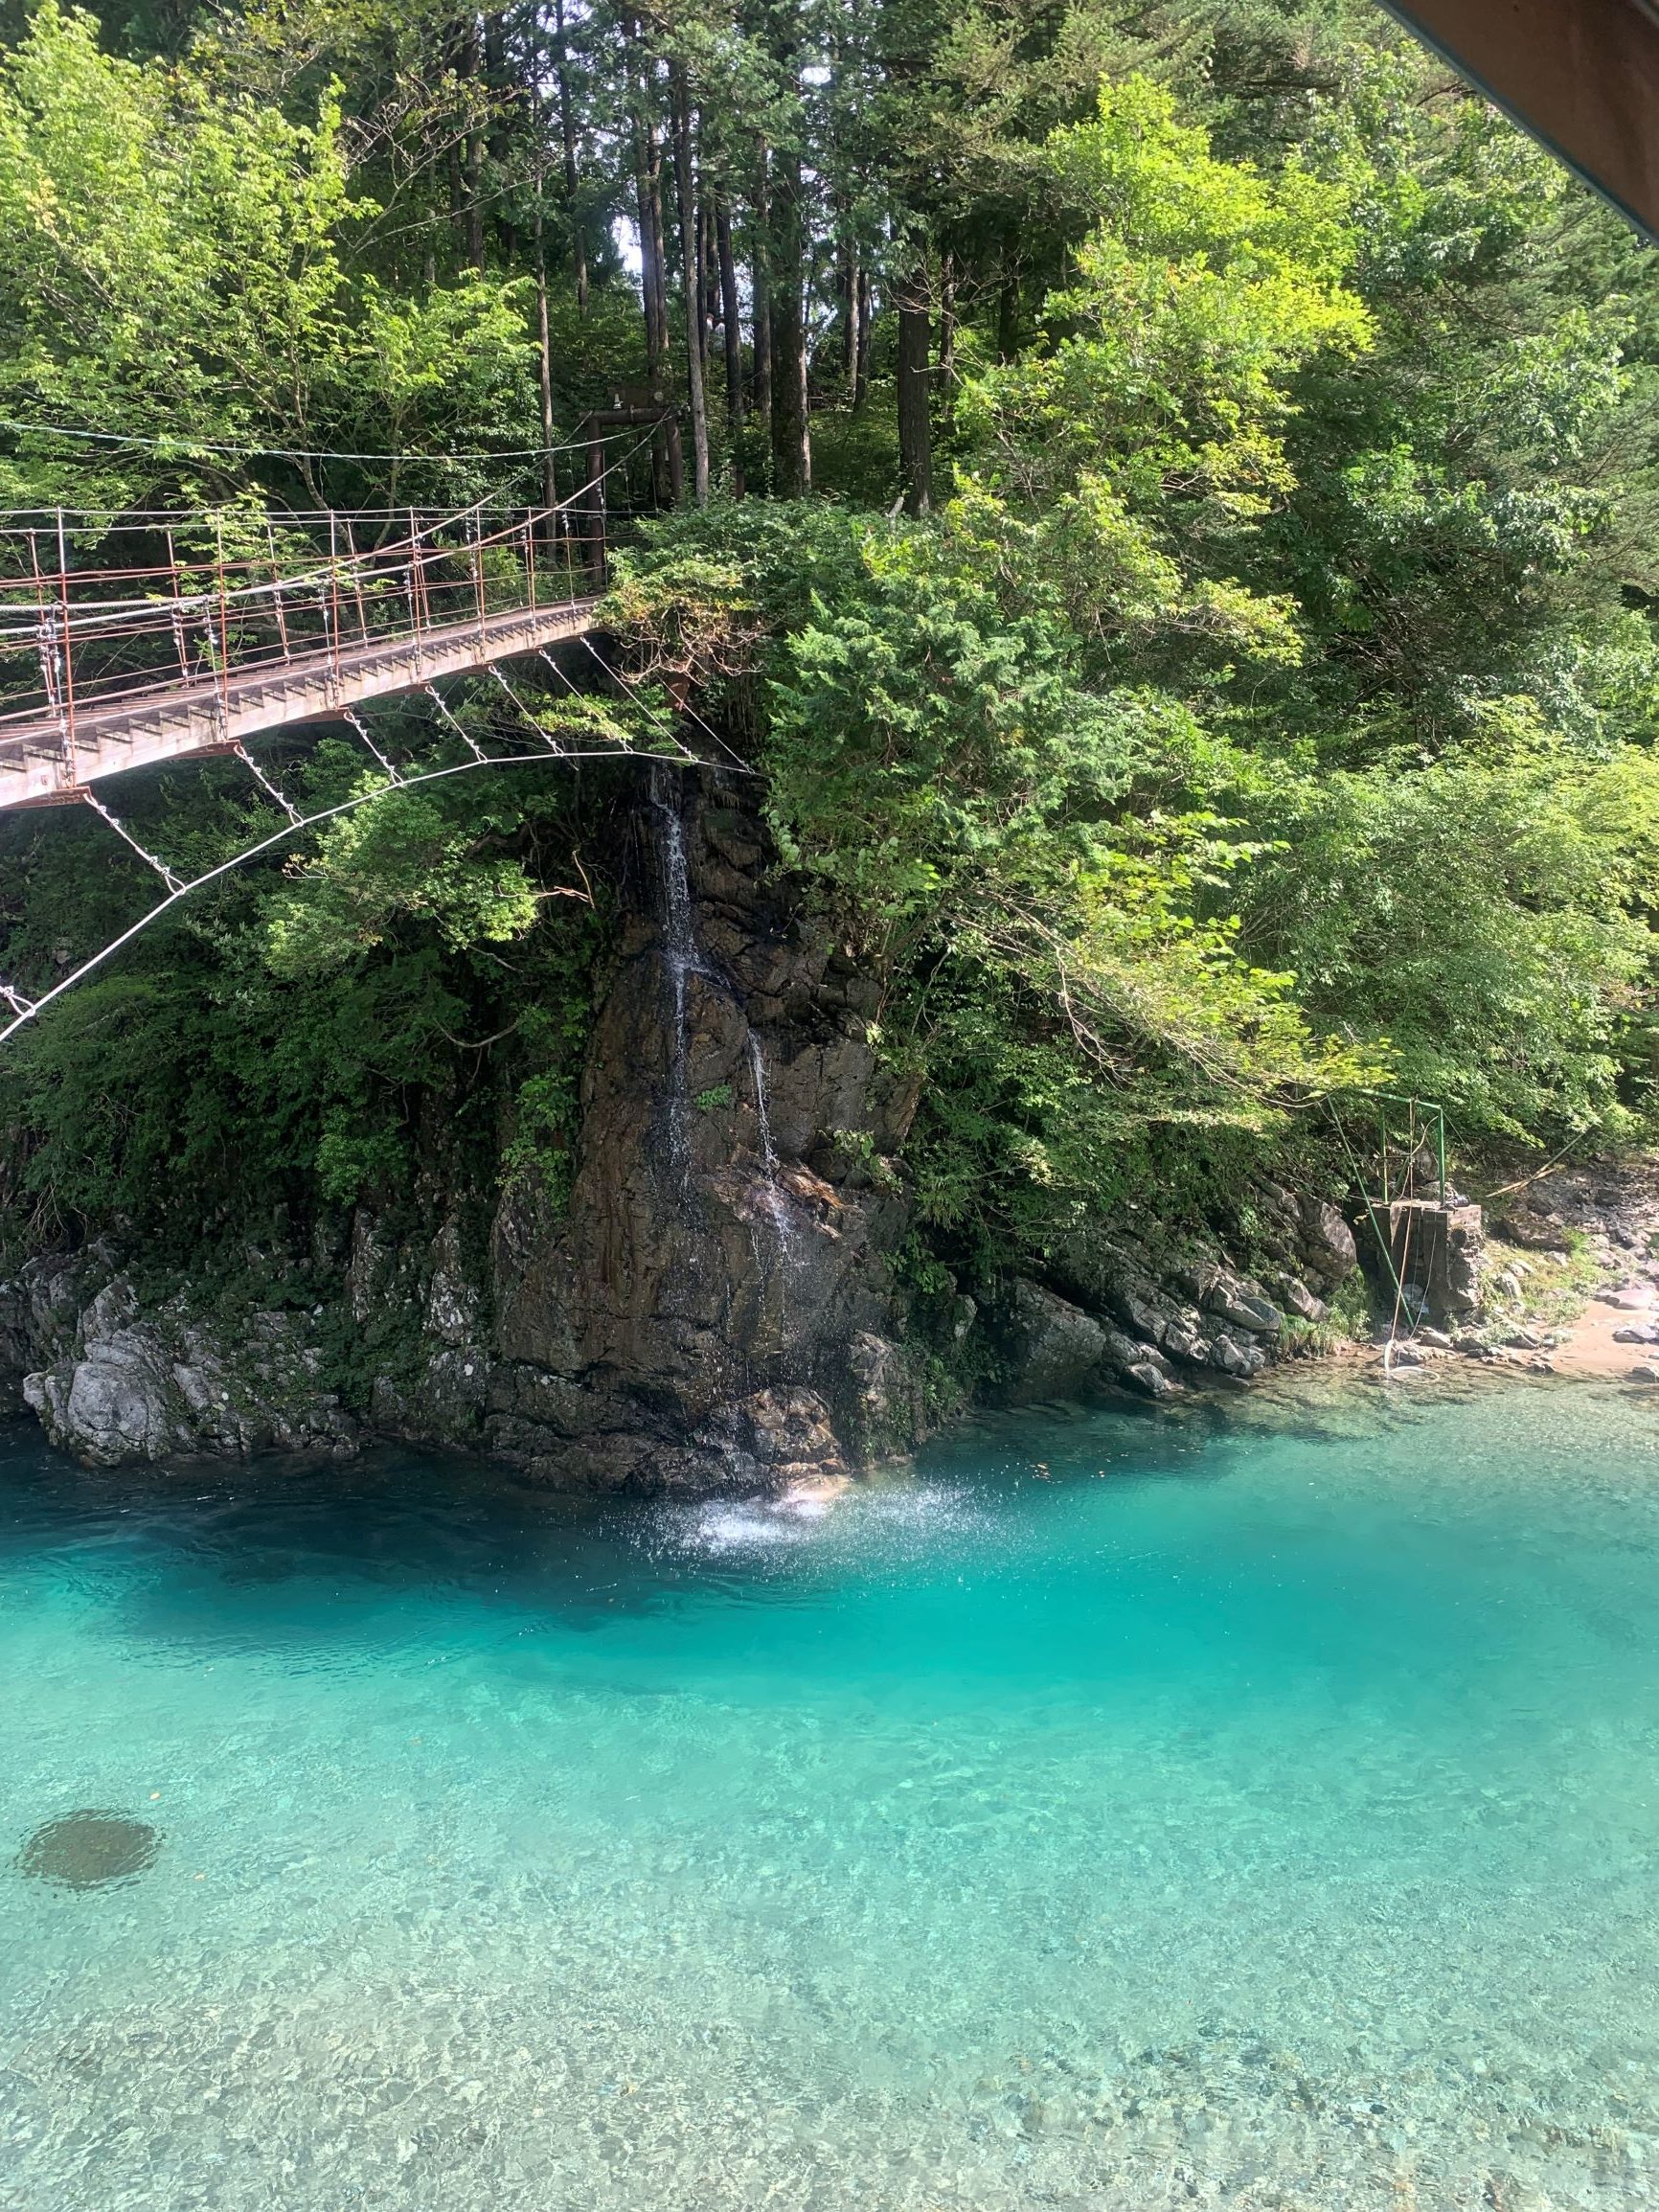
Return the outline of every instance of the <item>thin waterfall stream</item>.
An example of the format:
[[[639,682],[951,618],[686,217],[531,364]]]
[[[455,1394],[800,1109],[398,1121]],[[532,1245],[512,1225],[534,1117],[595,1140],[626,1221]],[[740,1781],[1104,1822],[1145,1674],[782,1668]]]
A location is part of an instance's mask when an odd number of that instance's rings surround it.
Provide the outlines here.
[[[663,823],[661,845],[663,890],[664,960],[670,979],[672,1014],[672,1055],[668,1114],[670,1156],[681,1185],[689,1181],[691,1167],[688,1064],[687,980],[692,973],[708,973],[695,941],[683,826],[677,804],[664,794],[661,771],[653,771],[649,803]]]
[[[763,1055],[758,1036],[751,1028],[748,1040],[761,1162],[764,1173],[764,1204],[776,1237],[779,1265],[786,1270],[794,1255],[794,1230],[789,1200],[780,1179],[778,1159],[770,1118]]]

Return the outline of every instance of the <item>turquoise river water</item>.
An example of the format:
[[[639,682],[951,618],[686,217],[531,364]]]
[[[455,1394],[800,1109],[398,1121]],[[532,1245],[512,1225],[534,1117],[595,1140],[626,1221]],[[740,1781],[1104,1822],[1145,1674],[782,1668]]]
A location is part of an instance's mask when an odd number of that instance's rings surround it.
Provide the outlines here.
[[[813,1519],[734,1506],[573,1505],[453,1463],[403,1454],[361,1467],[89,1476],[15,1436],[0,1451],[0,2204],[10,2212],[1145,2212],[1196,2204],[1293,2212],[1524,2212],[1659,2205],[1659,1421],[1635,1393],[1514,1382],[1463,1398],[1251,1399],[1244,1413],[1000,1418]],[[42,1878],[23,1847],[41,1823],[91,1807],[154,1825],[154,1859],[125,1881],[71,1888]]]

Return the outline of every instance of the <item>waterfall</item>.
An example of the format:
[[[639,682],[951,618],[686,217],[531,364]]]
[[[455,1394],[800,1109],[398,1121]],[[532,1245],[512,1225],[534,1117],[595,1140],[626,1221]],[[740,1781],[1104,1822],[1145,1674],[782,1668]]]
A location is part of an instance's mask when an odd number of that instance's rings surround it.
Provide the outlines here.
[[[663,823],[661,841],[664,959],[670,978],[672,1015],[670,1082],[668,1117],[670,1156],[682,1185],[689,1181],[691,1161],[688,1074],[687,979],[692,973],[707,973],[695,943],[683,825],[677,803],[665,795],[660,770],[653,770],[649,802]]]
[[[794,1228],[788,1197],[779,1179],[777,1154],[771,1127],[763,1058],[758,1037],[751,1028],[748,1039],[761,1161],[765,1177],[765,1209],[775,1234],[780,1264],[786,1269],[794,1251]]]

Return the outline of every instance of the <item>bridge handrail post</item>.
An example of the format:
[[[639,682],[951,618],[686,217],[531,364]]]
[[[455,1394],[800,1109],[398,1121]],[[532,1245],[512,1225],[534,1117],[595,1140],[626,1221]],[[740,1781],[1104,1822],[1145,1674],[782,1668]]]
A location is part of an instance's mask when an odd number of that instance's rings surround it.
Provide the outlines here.
[[[361,568],[355,543],[353,522],[348,514],[346,521],[349,559],[352,571],[353,587],[359,619],[360,637],[366,645],[368,639],[365,602],[363,593]]]
[[[418,637],[422,628],[421,612],[421,595],[422,578],[421,559],[414,508],[408,509],[410,563],[409,568],[409,585],[412,627]]]
[[[472,543],[472,564],[480,644],[484,643],[486,633],[485,625],[486,618],[482,551],[482,519],[480,508],[475,504],[469,518]]]
[[[187,634],[180,582],[180,571],[172,531],[170,527],[165,534],[169,559],[171,594],[171,627],[182,678],[189,682],[190,673]]]
[[[330,595],[331,610],[330,634],[332,668],[337,676],[340,672],[339,630],[338,559],[337,548],[337,517],[334,511],[330,510]]]
[[[221,705],[228,714],[228,618],[223,538],[222,516],[216,513],[215,522],[216,534],[216,576],[218,606],[219,654],[218,684]]]
[[[76,762],[76,704],[74,684],[69,603],[67,585],[67,561],[64,510],[60,506],[57,511],[57,534],[59,558],[59,599],[62,627],[62,652],[66,721],[66,758],[73,781]]]
[[[267,517],[266,530],[271,568],[273,604],[284,664],[291,660],[291,655],[281,576],[276,552],[274,531]]]

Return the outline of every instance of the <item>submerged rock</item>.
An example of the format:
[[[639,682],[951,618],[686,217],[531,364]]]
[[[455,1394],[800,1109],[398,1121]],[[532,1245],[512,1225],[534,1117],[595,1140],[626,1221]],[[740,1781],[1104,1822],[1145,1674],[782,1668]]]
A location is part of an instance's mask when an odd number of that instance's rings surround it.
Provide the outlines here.
[[[21,1873],[59,1886],[83,1889],[129,1880],[155,1860],[160,1845],[160,1833],[150,1824],[108,1811],[88,1808],[42,1823],[26,1840],[15,1861]]]

